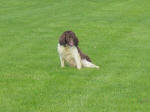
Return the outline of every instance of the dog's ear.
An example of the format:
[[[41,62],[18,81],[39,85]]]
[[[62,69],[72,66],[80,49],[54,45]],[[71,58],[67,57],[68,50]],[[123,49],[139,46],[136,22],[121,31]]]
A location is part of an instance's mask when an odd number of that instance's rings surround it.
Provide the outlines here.
[[[64,32],[60,37],[59,41],[60,45],[65,45],[66,43],[66,37]]]
[[[78,46],[79,41],[77,37],[75,35],[73,39],[74,39],[74,45],[77,46]]]

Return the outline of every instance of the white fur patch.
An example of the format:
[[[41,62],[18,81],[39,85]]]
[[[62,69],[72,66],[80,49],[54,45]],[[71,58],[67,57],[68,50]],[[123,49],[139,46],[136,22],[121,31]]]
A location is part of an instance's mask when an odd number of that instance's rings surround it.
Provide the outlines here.
[[[71,46],[65,46],[65,47],[59,44],[58,45],[58,50],[57,48],[60,57],[61,67],[64,67],[64,61],[68,63],[70,66],[77,67],[79,70],[82,66],[83,67],[98,68],[99,68],[99,67],[93,64],[85,59],[82,59],[82,61],[79,53],[76,47],[75,46],[69,47]]]
[[[73,47],[67,46],[66,47],[62,46],[59,44],[58,45],[58,52],[60,56],[61,56],[64,61],[65,61],[70,65],[75,67],[76,66],[75,55],[77,55],[78,60],[81,64],[81,60],[76,47],[74,45]]]

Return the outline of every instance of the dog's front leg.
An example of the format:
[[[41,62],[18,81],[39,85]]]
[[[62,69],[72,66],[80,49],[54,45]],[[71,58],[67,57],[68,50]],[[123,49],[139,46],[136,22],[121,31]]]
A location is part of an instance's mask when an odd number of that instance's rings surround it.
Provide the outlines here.
[[[81,69],[81,60],[80,62],[81,58],[80,60],[79,56],[75,56],[75,60],[77,67],[77,69]]]
[[[81,64],[81,59],[79,54],[77,50],[77,49],[74,48],[73,52],[71,53],[73,53],[73,57],[74,57],[76,63],[77,69],[81,69],[82,65]]]
[[[60,56],[61,67],[63,68],[64,66],[64,59]]]

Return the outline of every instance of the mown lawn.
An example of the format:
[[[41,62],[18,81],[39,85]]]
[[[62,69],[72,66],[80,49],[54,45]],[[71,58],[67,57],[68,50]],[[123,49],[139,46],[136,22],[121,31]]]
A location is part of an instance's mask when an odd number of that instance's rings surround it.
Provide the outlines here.
[[[148,112],[150,109],[150,31],[150,0],[0,0],[0,112]],[[93,62],[101,67],[99,70],[86,68],[79,70],[69,67],[61,68],[56,48],[60,34],[66,30],[71,30],[76,33],[80,41],[79,45],[83,52],[84,52],[90,56]]]

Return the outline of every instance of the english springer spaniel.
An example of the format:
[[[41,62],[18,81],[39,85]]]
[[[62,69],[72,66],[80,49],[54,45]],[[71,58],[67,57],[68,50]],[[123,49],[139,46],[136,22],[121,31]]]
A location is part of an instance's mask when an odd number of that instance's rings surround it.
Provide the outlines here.
[[[58,45],[58,49],[57,49],[59,54],[61,65],[61,67],[65,67],[64,66],[65,61],[66,63],[73,67],[78,67],[76,68],[81,69],[83,67],[95,68],[99,68],[99,66],[97,66],[91,62],[91,60],[87,55],[83,54],[78,46],[78,42],[79,42],[77,37],[76,36],[74,32],[70,31],[65,31],[60,37]]]

